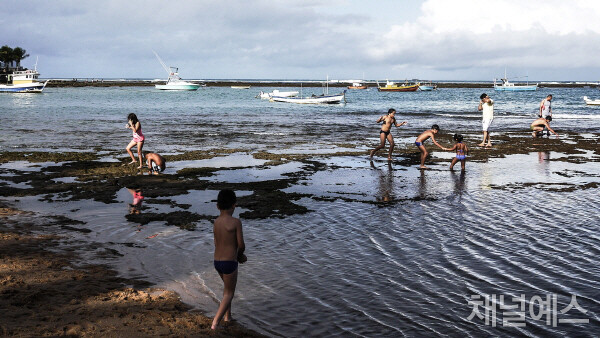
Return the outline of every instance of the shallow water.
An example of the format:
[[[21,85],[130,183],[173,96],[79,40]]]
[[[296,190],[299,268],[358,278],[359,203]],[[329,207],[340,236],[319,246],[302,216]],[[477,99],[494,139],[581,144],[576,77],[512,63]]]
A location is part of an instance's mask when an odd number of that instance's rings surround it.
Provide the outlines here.
[[[336,336],[511,335],[522,334],[538,336],[573,334],[593,336],[598,328],[600,273],[597,258],[600,253],[600,238],[595,217],[599,210],[597,189],[582,189],[589,182],[600,182],[600,174],[595,163],[576,164],[558,161],[564,154],[544,152],[527,155],[512,155],[505,159],[492,159],[486,163],[468,163],[467,174],[449,171],[445,162],[423,172],[384,162],[369,163],[349,157],[320,159],[334,169],[315,172],[285,191],[313,194],[297,202],[311,209],[310,213],[284,218],[243,221],[249,261],[240,267],[240,277],[233,312],[244,324],[270,334],[289,336]],[[126,276],[144,278],[161,286],[177,290],[185,301],[214,313],[222,285],[211,264],[212,250],[212,224],[208,221],[199,221],[195,231],[182,230],[156,222],[140,226],[125,220],[133,196],[126,188],[118,193],[116,205],[89,201],[47,203],[34,197],[22,198],[19,207],[44,213],[63,214],[85,222],[91,233],[74,236],[110,244],[125,256],[114,262]],[[485,325],[484,320],[467,320],[471,312],[471,295],[493,295],[507,297],[557,295],[557,311],[566,308],[572,295],[576,295],[579,305],[588,312],[584,315],[576,310],[557,315],[559,319],[577,318],[590,320],[588,324],[559,324],[554,327],[527,314],[526,327],[519,328]],[[192,212],[217,216],[215,200],[217,191],[191,191],[174,199],[178,204],[193,204]],[[141,212],[168,212],[178,208],[145,201]],[[526,168],[517,179],[511,171],[517,163]],[[566,186],[580,187],[573,192],[552,191]],[[216,176],[226,179],[232,171],[225,170]]]
[[[583,104],[582,96],[597,97],[598,89],[570,88],[541,89],[535,92],[506,93],[485,89],[442,89],[430,92],[400,93],[379,93],[376,89],[347,91],[348,104],[335,105],[294,105],[270,102],[253,98],[260,91],[270,91],[274,88],[255,87],[249,90],[233,90],[229,88],[207,87],[195,92],[162,92],[149,87],[117,88],[48,88],[41,94],[5,95],[0,96],[0,113],[1,127],[0,150],[54,150],[94,151],[99,145],[102,150],[122,154],[131,137],[131,131],[125,128],[127,114],[134,111],[139,118],[146,138],[144,149],[161,153],[201,149],[250,147],[254,150],[327,149],[337,143],[360,145],[366,140],[376,140],[378,128],[374,121],[391,107],[397,109],[398,121],[408,120],[409,124],[395,133],[399,141],[412,141],[418,134],[435,123],[439,124],[443,133],[480,133],[481,114],[476,111],[481,92],[487,92],[495,101],[495,118],[491,132],[502,131],[528,130],[537,113],[540,101],[549,93],[554,94],[553,113],[556,120],[551,125],[558,131],[595,132],[600,108]],[[321,93],[321,88],[304,88],[302,94]],[[336,92],[342,89],[332,87],[329,92]]]
[[[344,156],[313,158],[325,165],[322,170],[307,173],[285,191],[306,194],[297,203],[309,208],[309,213],[285,217],[243,221],[249,261],[242,266],[232,312],[243,324],[270,335],[293,336],[513,336],[596,336],[600,330],[600,238],[597,217],[600,199],[595,183],[600,183],[600,170],[596,162],[573,163],[560,161],[569,155],[553,152],[540,152],[467,163],[467,173],[447,170],[448,163],[433,164],[428,172],[379,160],[371,164],[363,158]],[[253,99],[259,90],[236,91],[225,88],[209,88],[193,93],[165,93],[146,88],[49,88],[41,95],[5,95],[0,98],[1,130],[0,150],[62,150],[91,151],[99,141],[106,157],[120,156],[131,135],[123,126],[126,113],[134,110],[142,120],[148,150],[167,152],[230,147],[277,152],[318,154],[350,149],[336,143],[363,145],[365,137],[376,140],[378,128],[374,120],[391,106],[399,110],[400,120],[409,119],[409,126],[397,134],[397,143],[410,143],[419,131],[436,122],[446,129],[478,133],[480,115],[475,111],[481,89],[452,89],[418,93],[379,93],[374,90],[349,93],[349,104],[330,106],[290,106]],[[142,278],[179,292],[183,300],[213,315],[223,286],[212,266],[212,222],[198,221],[193,232],[155,221],[142,226],[124,218],[132,211],[133,194],[125,188],[117,193],[117,203],[106,204],[92,200],[43,202],[40,196],[16,198],[20,208],[46,214],[61,214],[84,222],[90,233],[72,233],[75,238],[106,243],[124,255],[110,261],[125,276]],[[279,179],[304,168],[298,161],[270,167],[244,153],[204,160],[172,163],[171,170],[190,166],[223,168],[206,179],[213,182],[256,182]],[[495,327],[474,316],[470,321],[472,295],[515,297],[523,294],[527,297],[526,327],[504,327],[501,309]],[[553,126],[583,133],[596,131],[595,110],[579,103],[583,95],[594,97],[595,89],[553,89],[555,116],[564,115]],[[497,101],[495,127],[511,131],[526,129],[546,91],[531,93],[488,93]],[[144,200],[139,207],[141,213],[178,211],[186,203],[194,213],[216,216],[216,190],[193,190],[172,198],[176,205],[159,203],[161,198]],[[548,325],[544,318],[537,320],[530,315],[530,300],[551,294],[557,295],[557,319],[589,319],[589,323]],[[14,162],[0,165],[1,180],[8,179],[13,172],[42,170],[43,166]],[[585,315],[573,308],[563,315],[560,311],[568,306],[573,294]],[[595,154],[576,155],[598,161]],[[28,123],[21,125],[19,116],[28,116]],[[449,154],[433,153],[436,158],[446,158]],[[238,197],[251,192],[238,191]]]

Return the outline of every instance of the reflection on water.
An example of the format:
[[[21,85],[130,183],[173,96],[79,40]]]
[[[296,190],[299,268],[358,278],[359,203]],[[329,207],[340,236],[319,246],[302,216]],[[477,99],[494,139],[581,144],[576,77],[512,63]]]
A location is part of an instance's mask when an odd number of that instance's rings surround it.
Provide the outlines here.
[[[385,170],[380,169],[375,166],[373,161],[370,161],[371,167],[377,171],[379,176],[378,183],[378,190],[376,196],[376,201],[381,202],[390,202],[394,200],[393,193],[394,185],[394,181],[393,170],[392,165],[390,161],[387,162],[387,169]]]
[[[539,173],[544,175],[547,177],[549,177],[551,173],[550,168],[550,151],[545,151],[543,152],[538,152],[538,160],[539,164],[537,167],[537,169]]]
[[[451,171],[452,181],[453,179],[454,185],[454,193],[459,196],[459,200],[460,202],[462,196],[465,189],[465,184],[466,172],[461,170],[459,175],[455,171]]]
[[[132,196],[132,203],[129,203],[129,214],[140,214],[142,209],[142,204],[144,197],[142,194],[142,189],[129,189],[130,188],[127,189]]]

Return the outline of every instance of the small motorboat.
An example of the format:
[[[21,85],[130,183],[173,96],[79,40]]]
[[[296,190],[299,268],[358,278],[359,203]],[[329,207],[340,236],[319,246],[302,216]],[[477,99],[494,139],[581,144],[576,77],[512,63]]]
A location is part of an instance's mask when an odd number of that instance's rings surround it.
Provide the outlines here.
[[[421,84],[419,86],[419,90],[424,91],[430,91],[437,90],[437,85],[430,82],[429,83]]]
[[[600,105],[600,99],[591,100],[586,96],[583,97],[585,103],[588,105]]]
[[[240,86],[231,86],[232,89],[250,89],[251,86],[247,85],[249,86],[244,86],[238,85]]]
[[[352,85],[347,87],[349,89],[367,89],[368,87],[367,85],[359,82],[354,82]]]

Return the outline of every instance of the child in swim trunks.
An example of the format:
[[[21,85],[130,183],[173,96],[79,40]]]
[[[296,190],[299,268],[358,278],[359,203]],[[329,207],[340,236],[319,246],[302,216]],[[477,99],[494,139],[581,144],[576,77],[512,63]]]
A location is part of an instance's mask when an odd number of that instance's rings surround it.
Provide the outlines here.
[[[456,151],[456,157],[452,159],[451,166],[450,164],[450,168],[452,171],[454,166],[459,160],[461,163],[461,171],[465,171],[465,165],[466,157],[468,153],[468,148],[465,143],[464,145],[462,142],[463,140],[463,136],[459,134],[454,134],[453,139],[456,141],[455,145],[451,148],[447,150],[452,151]]]
[[[165,170],[166,166],[166,160],[160,155],[156,153],[148,153],[147,155],[146,153],[147,166],[151,174],[155,174],[157,175],[161,172]]]
[[[133,112],[128,115],[128,122],[125,128],[131,129],[133,133],[133,137],[131,141],[126,148],[126,150],[130,156],[132,160],[129,164],[135,164],[136,162],[135,157],[130,149],[137,145],[137,150],[139,162],[139,166],[138,169],[142,169],[143,165],[143,155],[142,150],[145,138],[142,132],[141,125],[137,117]]]
[[[217,206],[220,211],[220,214],[215,221],[213,228],[215,249],[214,254],[214,266],[224,283],[224,287],[223,298],[212,322],[211,329],[215,330],[222,318],[227,322],[232,320],[231,315],[231,305],[237,283],[238,267],[238,263],[243,263],[247,260],[244,254],[245,246],[242,230],[242,225],[240,220],[232,216],[236,206],[236,195],[232,190],[224,189],[219,192],[217,200]]]
[[[374,149],[370,151],[369,160],[373,161],[372,160],[375,153],[381,149],[384,148],[386,140],[389,142],[390,146],[388,155],[388,159],[390,162],[392,158],[391,158],[395,144],[391,132],[392,125],[399,127],[408,123],[405,121],[399,124],[397,122],[395,118],[396,109],[390,108],[387,115],[382,116],[375,122],[378,123],[384,122],[379,135],[380,139],[380,144]]]
[[[439,126],[435,123],[431,128],[431,129],[424,132],[416,138],[415,144],[421,152],[421,160],[420,169],[428,169],[424,164],[425,160],[428,155],[427,149],[423,145],[426,140],[430,138],[432,139],[433,143],[439,147],[444,150],[449,150],[442,146],[437,143],[434,137],[439,131]]]

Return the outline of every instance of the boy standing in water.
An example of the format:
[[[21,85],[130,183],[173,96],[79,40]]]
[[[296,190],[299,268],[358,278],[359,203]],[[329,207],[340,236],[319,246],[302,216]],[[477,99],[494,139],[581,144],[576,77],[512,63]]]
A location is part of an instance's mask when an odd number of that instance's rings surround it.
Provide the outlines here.
[[[391,158],[394,147],[394,141],[391,132],[392,125],[399,127],[408,123],[405,121],[399,124],[397,122],[395,118],[396,109],[390,108],[387,115],[382,116],[375,122],[378,123],[383,122],[382,130],[381,128],[380,133],[380,145],[371,151],[370,154],[369,160],[373,160],[373,155],[380,149],[384,148],[386,139],[389,141],[390,147],[388,157],[388,161],[391,161]]]
[[[211,325],[211,329],[215,330],[222,318],[227,322],[232,321],[231,312],[231,304],[234,294],[237,282],[238,270],[238,263],[245,263],[246,257],[243,253],[245,249],[245,245],[242,230],[242,225],[240,220],[232,216],[236,206],[236,195],[232,190],[224,189],[219,192],[217,200],[217,206],[220,211],[220,214],[215,221],[213,226],[215,248],[214,255],[214,266],[224,283],[224,287],[223,298]]]
[[[426,149],[423,144],[427,139],[431,138],[434,144],[444,150],[448,150],[437,143],[434,137],[439,131],[439,126],[435,123],[431,128],[431,129],[424,132],[416,138],[415,144],[421,152],[421,160],[420,169],[426,169],[428,168],[424,165],[426,157],[429,155]]]

